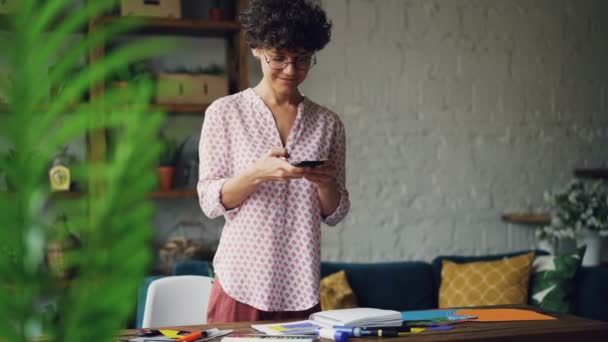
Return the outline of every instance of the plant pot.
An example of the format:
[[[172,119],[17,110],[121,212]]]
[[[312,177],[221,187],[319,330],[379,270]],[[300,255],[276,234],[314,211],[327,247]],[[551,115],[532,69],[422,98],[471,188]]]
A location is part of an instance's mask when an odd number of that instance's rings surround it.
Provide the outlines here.
[[[551,238],[548,238],[544,239],[538,240],[537,247],[539,250],[543,250],[547,252],[552,255],[556,254],[555,253],[555,239]]]
[[[224,19],[224,13],[223,9],[219,8],[212,8],[210,9],[209,10],[209,19],[212,21],[220,21]]]
[[[168,191],[172,189],[173,185],[173,181],[175,172],[175,167],[173,166],[159,166],[157,170],[158,170],[159,182],[160,190],[164,191]]]
[[[588,267],[595,266],[599,266],[601,261],[602,247],[602,238],[597,231],[595,231],[585,228],[580,231],[578,238],[578,242],[579,246],[585,245],[586,247],[585,253],[583,258],[582,265]]]

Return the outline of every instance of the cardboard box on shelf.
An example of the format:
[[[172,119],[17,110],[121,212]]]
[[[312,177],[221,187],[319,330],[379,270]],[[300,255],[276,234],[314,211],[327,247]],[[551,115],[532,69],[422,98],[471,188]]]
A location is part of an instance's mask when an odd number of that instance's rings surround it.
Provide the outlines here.
[[[121,16],[127,16],[131,15],[136,16],[153,17],[168,18],[173,18],[177,19],[182,17],[181,8],[181,0],[121,0]]]
[[[221,97],[228,95],[228,81],[227,76],[176,74],[161,73],[158,76],[156,102],[160,104],[208,104]]]

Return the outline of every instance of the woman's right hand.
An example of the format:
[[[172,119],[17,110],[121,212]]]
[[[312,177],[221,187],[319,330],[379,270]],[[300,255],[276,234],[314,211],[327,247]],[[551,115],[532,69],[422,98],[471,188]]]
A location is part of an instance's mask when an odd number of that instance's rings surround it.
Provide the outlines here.
[[[285,148],[272,148],[253,165],[253,173],[257,182],[278,181],[285,181],[285,180],[301,178],[307,173],[308,168],[296,167],[290,164],[286,159],[290,156]]]

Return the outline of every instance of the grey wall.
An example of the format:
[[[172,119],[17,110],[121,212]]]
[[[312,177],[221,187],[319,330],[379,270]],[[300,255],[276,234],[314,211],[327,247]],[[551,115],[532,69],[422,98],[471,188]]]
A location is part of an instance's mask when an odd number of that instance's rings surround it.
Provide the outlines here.
[[[340,114],[346,126],[348,143],[348,184],[353,208],[346,220],[337,227],[324,229],[323,260],[370,261],[410,259],[430,260],[439,253],[476,254],[516,250],[535,246],[532,228],[501,223],[500,214],[505,211],[543,209],[542,193],[567,181],[575,167],[608,166],[608,67],[608,1],[598,0],[324,0],[324,4],[334,23],[333,39],[327,48],[319,53],[319,62],[301,90],[312,99],[333,109]],[[199,222],[205,229],[192,229],[209,238],[218,239],[222,221],[204,220],[195,200],[161,200],[157,223],[163,232],[182,220]],[[253,65],[252,85],[259,81],[259,69]]]

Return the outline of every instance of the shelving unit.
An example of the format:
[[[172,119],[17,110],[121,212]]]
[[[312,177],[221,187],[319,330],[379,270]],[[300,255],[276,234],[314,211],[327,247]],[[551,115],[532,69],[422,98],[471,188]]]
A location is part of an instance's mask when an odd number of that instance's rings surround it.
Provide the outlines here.
[[[211,37],[228,35],[240,32],[240,26],[238,22],[225,20],[221,21],[197,20],[162,18],[144,18],[138,17],[137,19],[146,21],[146,26],[133,33],[144,34],[154,34],[189,35]],[[133,20],[132,17],[112,16],[103,16],[98,23],[103,24],[112,21],[126,21]]]
[[[173,189],[168,191],[155,191],[149,194],[149,198],[157,199],[168,198],[197,198],[197,193],[196,189]],[[62,191],[60,192],[53,192],[52,195],[55,199],[78,199],[84,197],[85,193],[81,192],[71,191]]]
[[[577,177],[581,178],[602,179],[607,179],[608,181],[608,168],[590,168],[588,169],[580,168],[574,170],[574,175]]]
[[[226,56],[225,67],[228,77],[229,93],[232,94],[244,90],[249,86],[247,61],[249,50],[237,20],[225,20],[219,21],[163,18],[135,18],[145,21],[145,25],[132,32],[135,35],[162,35],[185,36],[207,38],[222,38],[226,40]],[[90,134],[88,150],[91,162],[102,162],[106,159],[107,146],[106,135],[103,130]],[[151,104],[167,111],[171,115],[203,115],[209,104],[198,105],[180,104]],[[195,198],[197,194],[195,189],[176,189],[169,191],[157,191],[150,194],[150,198]],[[106,15],[90,22],[87,29],[89,34],[110,21],[125,21],[134,20],[134,18],[111,15]],[[89,51],[89,63],[94,63],[105,55],[105,45],[100,45]],[[103,96],[104,92],[104,84],[92,86],[90,93],[93,98]],[[248,0],[233,0],[237,14],[246,6]]]
[[[150,197],[156,199],[166,198],[168,199],[173,198],[177,199],[178,198],[196,198],[197,196],[197,191],[194,189],[172,189],[174,190],[166,191],[156,191],[150,194]]]
[[[547,213],[506,213],[501,216],[503,221],[510,223],[528,225],[546,225],[550,224],[551,220],[551,215]]]
[[[199,105],[181,104],[157,104],[155,105],[165,110],[170,114],[179,115],[181,114],[186,115],[202,115],[210,104]]]
[[[506,213],[501,216],[503,221],[510,223],[526,225],[547,225],[551,223],[551,215],[547,213]],[[608,179],[608,168],[578,168],[573,171],[574,176],[578,178],[593,179]]]

